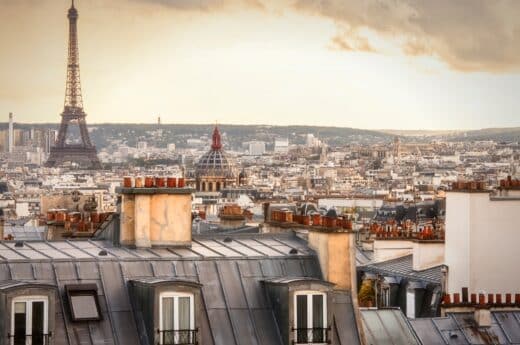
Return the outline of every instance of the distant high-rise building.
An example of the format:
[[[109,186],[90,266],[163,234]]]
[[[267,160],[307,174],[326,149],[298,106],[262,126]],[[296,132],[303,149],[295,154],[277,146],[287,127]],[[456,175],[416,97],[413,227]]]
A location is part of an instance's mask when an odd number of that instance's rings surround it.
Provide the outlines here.
[[[26,131],[25,131],[21,129],[15,129],[11,132],[13,133],[12,148],[11,152],[13,152],[15,147],[20,146],[25,146],[26,144],[26,140],[28,140],[28,135],[26,135]]]
[[[311,133],[308,133],[306,137],[306,146],[309,147],[317,147],[321,146],[322,142],[316,137]]]
[[[49,153],[52,147],[55,145],[58,131],[52,129],[48,129],[45,134],[45,142],[44,151],[47,153]]]
[[[11,113],[9,113],[9,122],[8,141],[8,152],[11,153],[13,152],[14,144],[14,133],[13,114]]]
[[[274,146],[274,151],[278,153],[283,153],[288,152],[289,146],[289,141],[286,137],[285,139],[275,139]]]
[[[148,146],[146,141],[140,141],[138,142],[137,143],[137,149],[140,150],[146,150]]]
[[[266,147],[265,142],[261,141],[252,141],[250,142],[249,143],[249,154],[255,156],[259,156],[264,154],[266,149],[264,148]]]
[[[0,152],[6,152],[8,149],[8,130],[4,130],[0,131]]]

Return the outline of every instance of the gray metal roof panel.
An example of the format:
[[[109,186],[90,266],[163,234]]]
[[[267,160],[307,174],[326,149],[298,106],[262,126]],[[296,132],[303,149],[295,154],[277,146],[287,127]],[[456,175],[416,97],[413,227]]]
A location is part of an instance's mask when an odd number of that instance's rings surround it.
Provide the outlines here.
[[[209,323],[215,340],[215,344],[230,345],[238,345],[235,339],[230,319],[226,309],[209,309],[208,312]]]
[[[362,309],[361,312],[365,334],[368,340],[368,343],[376,345],[378,344],[413,345],[420,344],[407,322],[402,312],[398,309]]]
[[[381,275],[386,275],[404,277],[413,280],[423,281],[431,283],[436,283],[440,284],[442,275],[441,271],[442,265],[436,266],[425,270],[417,271],[413,270],[413,255],[408,255],[402,257],[381,262],[368,264],[369,265],[359,266],[357,270],[383,274]]]
[[[520,344],[520,313],[510,312],[511,311],[503,312],[496,311],[491,313],[499,325],[500,325],[508,339],[511,343]]]
[[[220,283],[218,274],[216,270],[215,262],[209,261],[203,261],[197,263],[197,271],[198,269],[200,283],[204,285],[202,289],[204,296],[207,308],[210,309],[225,309],[226,307],[222,287]]]
[[[257,338],[257,330],[253,324],[253,319],[252,321],[251,315],[247,309],[233,309],[233,307],[230,311],[230,316],[236,333],[236,337],[240,345],[259,345]],[[258,333],[262,330],[258,329]]]
[[[216,265],[218,272],[218,276],[221,281],[222,288],[225,295],[226,296],[227,306],[232,309],[235,308],[248,308],[242,285],[242,283],[235,261],[221,261],[216,263]]]
[[[338,338],[340,344],[353,344],[351,345],[359,344],[359,336],[356,323],[354,309],[351,298],[350,293],[342,291],[335,291],[332,296],[332,305],[335,321],[333,329],[334,336]]]
[[[485,344],[488,342],[487,339],[493,339],[500,344],[510,344],[502,330],[493,317],[491,327],[478,327],[475,321],[472,313],[454,313],[449,316],[453,317],[458,324],[460,328],[464,333],[470,344]]]
[[[261,345],[282,344],[278,331],[278,327],[275,320],[272,312],[268,309],[252,309],[253,318],[256,328],[260,331],[258,335],[258,339]]]

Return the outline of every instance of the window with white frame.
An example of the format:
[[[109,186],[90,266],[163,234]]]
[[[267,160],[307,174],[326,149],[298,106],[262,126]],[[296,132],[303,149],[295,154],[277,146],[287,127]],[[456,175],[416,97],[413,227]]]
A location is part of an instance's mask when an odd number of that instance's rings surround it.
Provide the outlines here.
[[[382,286],[381,289],[381,307],[389,307],[390,305],[390,287],[388,286]]]
[[[48,324],[48,297],[44,296],[25,296],[13,298],[12,303],[11,328],[9,338],[11,345],[45,345],[49,344]]]
[[[294,322],[295,344],[320,344],[328,342],[327,315],[327,301],[326,294],[321,292],[305,291],[296,292],[294,296]]]
[[[160,294],[160,344],[165,345],[192,344],[196,344],[195,316],[194,313],[194,298],[193,294],[176,292],[166,292]]]

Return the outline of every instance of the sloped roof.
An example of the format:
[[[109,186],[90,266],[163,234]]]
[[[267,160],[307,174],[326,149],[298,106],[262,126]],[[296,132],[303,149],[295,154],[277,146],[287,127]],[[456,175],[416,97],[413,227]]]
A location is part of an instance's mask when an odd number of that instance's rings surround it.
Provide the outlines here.
[[[94,322],[71,322],[67,315],[68,309],[63,299],[57,299],[61,306],[56,308],[54,344],[61,345],[82,344],[84,339],[91,339],[92,344],[139,345],[135,316],[130,302],[128,286],[129,281],[158,282],[169,280],[191,281],[201,284],[206,324],[202,325],[200,331],[202,345],[281,345],[280,333],[271,307],[262,288],[262,281],[281,277],[301,277],[323,279],[316,255],[307,246],[306,242],[291,234],[271,235],[235,235],[230,241],[224,236],[201,236],[194,239],[192,248],[170,248],[132,249],[113,246],[109,243],[97,240],[60,241],[52,242],[25,242],[23,247],[16,247],[14,242],[0,242],[0,281],[15,280],[22,282],[38,282],[57,286],[62,295],[66,284],[93,283],[97,284],[102,320]],[[335,308],[336,302],[333,307],[337,324],[335,336],[347,339],[355,335],[354,344],[359,343],[351,303],[341,304],[341,308]],[[289,253],[292,248],[298,249],[296,254]]]
[[[367,272],[378,273],[384,275],[402,277],[413,280],[440,284],[441,282],[442,275],[441,271],[442,265],[436,266],[425,270],[417,271],[413,270],[413,255],[407,255],[402,257],[385,261],[384,262],[372,263],[358,267],[359,270]]]
[[[400,309],[360,309],[361,313],[364,331],[367,342],[367,344],[375,345],[382,344],[405,345],[419,345],[420,342],[412,331],[410,326],[406,318]]]
[[[476,344],[520,344],[520,312],[516,311],[491,311],[492,323],[491,327],[477,327],[472,313],[458,313],[448,314],[447,317],[430,318],[410,320],[410,324],[416,334],[424,345],[453,344],[469,345]]]

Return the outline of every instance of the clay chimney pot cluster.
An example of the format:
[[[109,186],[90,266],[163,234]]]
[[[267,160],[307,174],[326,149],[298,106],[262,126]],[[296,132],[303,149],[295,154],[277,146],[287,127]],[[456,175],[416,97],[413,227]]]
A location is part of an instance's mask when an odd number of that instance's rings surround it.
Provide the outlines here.
[[[516,293],[514,296],[514,302],[511,293],[505,293],[505,303],[502,298],[502,294],[496,293],[498,294],[488,293],[487,295],[483,293],[475,294],[477,293],[471,293],[469,302],[467,288],[462,288],[462,300],[460,293],[453,293],[453,295],[447,294],[443,295],[442,304],[445,306],[457,306],[466,305],[476,307],[508,307],[515,306],[520,308],[520,293]]]
[[[170,177],[157,177],[147,176],[143,178],[138,176],[134,178],[126,176],[123,180],[123,187],[126,188],[174,188],[185,188],[185,179],[181,177],[182,178]]]

